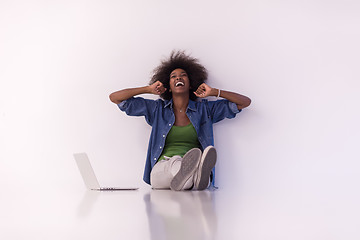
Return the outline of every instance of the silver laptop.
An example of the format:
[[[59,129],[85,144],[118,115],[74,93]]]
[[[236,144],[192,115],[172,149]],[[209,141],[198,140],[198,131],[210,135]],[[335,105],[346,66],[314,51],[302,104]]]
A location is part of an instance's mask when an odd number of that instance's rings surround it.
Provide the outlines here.
[[[99,183],[94,172],[88,157],[86,153],[74,153],[73,155],[75,159],[85,184],[87,188],[91,190],[106,191],[130,190],[136,190],[139,188],[137,187],[100,187]]]

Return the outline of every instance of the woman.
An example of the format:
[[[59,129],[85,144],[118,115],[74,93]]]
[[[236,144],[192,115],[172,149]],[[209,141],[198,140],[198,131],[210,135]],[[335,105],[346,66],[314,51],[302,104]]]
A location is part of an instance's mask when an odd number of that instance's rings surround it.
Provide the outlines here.
[[[173,190],[203,190],[207,188],[210,182],[214,183],[214,168],[216,161],[216,152],[214,144],[212,124],[226,118],[232,118],[244,108],[250,105],[251,101],[248,97],[232,92],[213,88],[205,84],[207,77],[207,70],[195,59],[181,51],[173,51],[168,59],[164,60],[155,70],[149,86],[125,89],[110,94],[110,100],[118,105],[121,110],[132,116],[144,116],[148,124],[152,126],[152,130],[149,143],[143,180],[155,189],[169,188]],[[158,95],[163,99],[152,100],[134,96],[147,93]],[[221,97],[221,100],[211,101],[204,99],[200,101],[194,101],[198,98],[204,98],[211,96]]]

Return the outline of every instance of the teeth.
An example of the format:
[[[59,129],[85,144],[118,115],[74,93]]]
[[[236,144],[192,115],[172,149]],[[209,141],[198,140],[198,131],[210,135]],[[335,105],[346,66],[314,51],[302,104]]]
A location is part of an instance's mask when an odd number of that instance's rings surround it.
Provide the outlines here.
[[[184,83],[182,82],[177,82],[175,86],[176,86],[176,87],[180,85],[183,86],[184,86]]]

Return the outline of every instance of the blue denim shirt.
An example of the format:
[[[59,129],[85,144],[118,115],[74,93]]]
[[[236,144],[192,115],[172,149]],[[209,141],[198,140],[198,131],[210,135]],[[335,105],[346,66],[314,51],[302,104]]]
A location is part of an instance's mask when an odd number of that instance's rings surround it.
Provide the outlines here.
[[[133,116],[144,116],[147,122],[152,128],[151,134],[149,142],[143,180],[150,185],[150,175],[152,168],[160,157],[164,147],[166,138],[175,121],[175,116],[173,110],[172,100],[165,100],[160,99],[156,100],[145,99],[141,97],[133,97],[119,103],[118,107],[128,115]],[[236,104],[224,99],[215,101],[210,101],[203,99],[199,102],[190,100],[186,110],[186,114],[195,128],[202,150],[210,145],[214,146],[213,128],[212,125],[217,122],[226,118],[234,118],[241,110],[238,109]],[[213,185],[215,177],[213,168]]]

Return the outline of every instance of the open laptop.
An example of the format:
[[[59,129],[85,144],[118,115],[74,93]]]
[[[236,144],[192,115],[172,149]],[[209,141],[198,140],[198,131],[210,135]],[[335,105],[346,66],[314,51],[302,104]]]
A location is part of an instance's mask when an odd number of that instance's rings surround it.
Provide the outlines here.
[[[137,187],[100,187],[99,183],[94,172],[88,157],[86,153],[74,153],[73,155],[74,157],[81,174],[85,184],[87,188],[91,190],[104,191],[109,191],[128,190],[136,190],[139,188]]]

